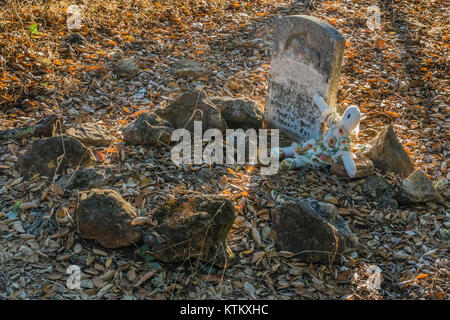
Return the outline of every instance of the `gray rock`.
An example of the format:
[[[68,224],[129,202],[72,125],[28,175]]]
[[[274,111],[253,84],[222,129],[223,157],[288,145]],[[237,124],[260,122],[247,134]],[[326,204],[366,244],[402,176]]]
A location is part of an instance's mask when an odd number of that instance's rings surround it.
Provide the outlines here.
[[[110,146],[113,138],[111,134],[102,126],[96,124],[90,123],[85,123],[68,129],[65,134],[74,138],[78,140],[84,144],[89,146],[106,147]]]
[[[122,59],[117,61],[112,64],[112,68],[115,74],[116,74],[120,77],[124,77],[128,79],[132,79],[133,77],[137,76],[139,72],[139,68],[135,61],[136,60],[132,57],[130,58]]]
[[[416,203],[436,201],[441,201],[442,198],[431,181],[421,169],[417,169],[406,178],[403,182],[401,188],[402,197],[409,203]]]
[[[88,239],[95,239],[102,245],[107,248],[116,248],[130,245],[140,240],[140,234],[132,227],[131,222],[137,215],[134,208],[121,197],[116,191],[109,189],[92,189],[92,190],[81,193],[79,202],[75,210],[76,224],[80,237]]]
[[[337,214],[337,209],[334,205],[310,199],[303,199],[299,198],[293,203],[289,203],[278,206],[272,211],[273,227],[276,234],[275,239],[276,245],[278,249],[292,252],[296,254],[296,257],[305,262],[312,262],[331,263],[340,261],[340,255],[347,249],[355,249],[358,245],[358,241],[351,231],[345,220]]]
[[[265,107],[264,120],[268,126],[278,128],[291,139],[302,140],[318,137],[321,129],[320,112],[313,102],[313,96],[317,93],[324,97],[329,106],[334,107],[336,103],[337,90],[341,72],[341,67],[345,43],[344,37],[329,24],[311,16],[298,15],[300,16],[287,16],[278,20],[275,32],[268,91]]]
[[[202,130],[203,132],[211,128],[216,128],[223,132],[225,132],[227,125],[221,114],[221,110],[209,100],[206,94],[200,89],[190,91],[183,94],[175,102],[163,109],[159,109],[155,111],[160,117],[168,121],[176,128],[185,128],[194,133],[194,121],[202,121]]]
[[[80,287],[84,289],[92,289],[94,288],[94,284],[93,284],[92,280],[88,279],[82,279],[80,283]]]
[[[262,128],[263,116],[263,110],[258,102],[248,98],[240,97],[236,98],[232,97],[211,97],[211,101],[221,109],[222,115],[227,124],[228,128],[238,129],[241,128],[245,130],[249,128],[253,128],[257,129]]]
[[[109,167],[92,167],[90,168],[82,168],[78,170],[73,173],[69,174],[63,176],[58,179],[57,184],[63,188],[68,189],[74,188],[85,189],[99,188],[104,186],[113,180],[113,170]]]
[[[415,169],[407,153],[399,142],[395,134],[391,125],[390,125],[382,129],[382,130],[373,141],[368,151],[363,154],[373,161],[375,166],[384,172],[391,171],[406,177]]]
[[[204,67],[198,62],[194,60],[188,59],[182,59],[175,62],[172,66],[171,71],[178,77],[184,77],[186,78],[191,77],[195,79],[202,78],[206,78],[212,74],[211,70]]]
[[[201,195],[196,196],[179,198],[169,201],[163,205],[153,214],[153,218],[158,222],[156,226],[150,228],[144,232],[143,238],[148,247],[149,253],[156,258],[165,262],[181,262],[190,258],[194,258],[209,262],[221,267],[232,264],[236,259],[226,243],[226,239],[235,218],[234,207],[230,201],[219,196]]]
[[[42,176],[53,177],[54,173],[59,173],[69,168],[84,167],[94,164],[96,160],[92,152],[76,139],[68,136],[57,136],[48,138],[36,140],[29,146],[24,154],[20,156],[18,163],[21,172],[26,178],[38,172]]]
[[[126,126],[123,130],[124,141],[129,144],[136,145],[157,145],[162,144],[169,145],[173,128],[169,122],[162,119],[155,113],[151,112],[144,112],[135,120]]]

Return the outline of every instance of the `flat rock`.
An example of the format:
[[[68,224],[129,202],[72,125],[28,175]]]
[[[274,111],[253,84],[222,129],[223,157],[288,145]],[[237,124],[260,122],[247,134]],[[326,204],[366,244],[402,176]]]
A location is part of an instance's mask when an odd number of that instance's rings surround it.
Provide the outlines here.
[[[211,101],[221,109],[222,115],[227,124],[228,128],[238,129],[241,128],[245,130],[249,128],[253,128],[257,129],[262,128],[263,116],[263,110],[261,106],[257,101],[243,97],[211,97]]]
[[[415,169],[407,153],[399,142],[395,134],[391,125],[389,125],[381,130],[381,131],[373,141],[368,151],[364,155],[373,161],[375,166],[384,172],[391,171],[406,177]]]
[[[417,169],[406,178],[402,183],[401,189],[402,197],[406,202],[411,203],[418,203],[436,201],[441,201],[442,197],[436,189],[432,182],[421,169]]]
[[[151,254],[156,258],[165,262],[181,262],[193,257],[220,266],[230,265],[235,261],[235,257],[226,243],[226,239],[235,218],[234,207],[230,201],[219,196],[203,195],[185,197],[168,201],[153,214],[153,218],[159,223],[155,226],[148,229],[143,237]]]
[[[296,199],[295,203],[289,203],[278,206],[272,210],[273,228],[276,233],[275,239],[276,245],[279,250],[288,251],[295,253],[296,257],[307,263],[314,262],[331,263],[340,261],[340,255],[348,248],[356,248],[358,244],[356,237],[354,236],[345,220],[337,214],[337,209],[334,205],[310,199]]]
[[[176,128],[185,128],[194,133],[194,121],[202,121],[202,130],[203,132],[211,128],[216,128],[223,132],[227,129],[227,125],[221,114],[221,110],[208,99],[207,95],[199,89],[191,91],[182,94],[175,102],[163,109],[159,109],[155,111],[160,117],[167,120]]]
[[[172,66],[171,71],[178,77],[182,77],[186,78],[191,77],[195,79],[202,78],[206,78],[212,74],[211,70],[204,67],[198,62],[194,60],[188,59],[182,59],[175,62]]]
[[[86,123],[78,126],[69,128],[65,134],[74,138],[75,138],[84,144],[88,146],[107,147],[111,145],[113,137],[104,127],[96,124],[90,123]]]
[[[363,195],[367,197],[369,201],[377,203],[380,209],[384,209],[390,207],[394,209],[398,209],[398,202],[393,198],[396,193],[396,186],[391,185],[387,182],[381,177],[377,175],[371,175],[365,179],[363,183],[359,186]]]
[[[94,189],[81,193],[79,202],[75,210],[76,224],[80,237],[88,239],[95,239],[103,246],[107,248],[116,248],[130,245],[140,240],[140,234],[131,226],[131,222],[137,215],[134,208],[121,197],[116,191],[109,189]]]
[[[73,173],[67,174],[63,176],[58,179],[57,184],[63,188],[70,189],[75,188],[84,190],[85,189],[99,188],[104,186],[113,180],[113,172],[112,168],[108,167],[91,167],[89,168],[81,168]]]
[[[26,178],[38,172],[41,176],[53,177],[54,173],[59,173],[69,168],[85,167],[95,163],[95,158],[91,151],[87,148],[79,141],[74,138],[67,136],[57,136],[33,141],[24,154],[19,157],[19,167],[21,172]],[[61,162],[58,167],[59,160]]]
[[[374,166],[373,162],[369,159],[362,157],[358,157],[354,160],[356,167],[356,173],[355,178],[363,178],[368,176],[374,173]],[[349,178],[344,166],[341,160],[335,163],[330,166],[330,170],[332,174],[338,177],[343,178]]]
[[[132,122],[125,128],[123,130],[124,141],[129,144],[136,145],[153,145],[164,144],[169,145],[173,128],[169,122],[162,119],[155,113],[151,112],[145,112]]]

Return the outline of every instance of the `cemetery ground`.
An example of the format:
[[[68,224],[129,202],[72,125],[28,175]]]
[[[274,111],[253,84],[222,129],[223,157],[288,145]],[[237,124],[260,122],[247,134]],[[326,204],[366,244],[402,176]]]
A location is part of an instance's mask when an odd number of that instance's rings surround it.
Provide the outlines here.
[[[183,1],[87,1],[81,15],[83,27],[76,31],[68,31],[66,26],[68,1],[10,1],[0,3],[0,127],[0,225],[0,299],[414,299],[449,299],[449,242],[448,159],[449,44],[447,8],[442,1],[304,1]],[[329,169],[316,170],[306,169],[261,177],[258,166],[198,165],[178,167],[170,159],[170,148],[163,145],[144,146],[125,143],[122,129],[145,112],[164,109],[188,90],[200,88],[209,96],[248,97],[264,106],[270,69],[271,46],[277,17],[291,14],[308,14],[328,22],[346,38],[346,44],[337,104],[344,108],[355,103],[368,116],[361,121],[361,131],[354,143],[355,154],[360,154],[382,128],[390,124],[414,165],[440,186],[442,200],[422,203],[402,203],[395,200],[395,192],[405,177],[376,168],[373,176],[349,180],[334,176]],[[97,241],[80,237],[74,215],[81,198],[81,188],[65,188],[56,183],[61,175],[24,177],[18,160],[42,132],[32,126],[52,115],[59,116],[55,135],[68,134],[70,129],[90,122],[104,130],[88,142],[95,167],[111,167],[95,177],[100,180],[90,184],[116,190],[146,223],[155,224],[151,217],[162,205],[175,203],[180,198],[211,195],[230,200],[236,214],[226,241],[237,258],[225,267],[194,259],[168,263],[151,255],[142,241],[118,248],[106,248]],[[359,248],[336,256],[330,263],[309,263],[290,252],[276,249],[272,212],[281,202],[298,197],[308,197],[334,204],[358,240]],[[82,290],[67,288],[67,268],[72,265],[81,267]],[[366,23],[371,14],[367,9],[375,3],[380,9],[380,26],[371,31]],[[370,179],[388,187],[370,189]],[[188,66],[176,67],[181,59],[189,59]],[[281,144],[286,145],[291,141],[282,137]],[[30,128],[24,131],[9,131],[15,128]]]

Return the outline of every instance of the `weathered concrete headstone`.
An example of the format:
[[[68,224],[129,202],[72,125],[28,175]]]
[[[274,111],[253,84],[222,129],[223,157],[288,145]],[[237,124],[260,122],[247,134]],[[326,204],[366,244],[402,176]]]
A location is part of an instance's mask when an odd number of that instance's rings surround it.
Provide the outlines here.
[[[283,17],[278,22],[275,33],[273,54],[271,62],[271,72],[269,82],[269,89],[266,101],[264,120],[267,126],[278,128],[292,139],[305,139],[317,137],[320,133],[321,123],[319,110],[313,103],[313,97],[316,92],[324,97],[329,106],[335,108],[337,89],[341,71],[341,67],[345,43],[344,37],[329,24],[313,17],[300,15]]]

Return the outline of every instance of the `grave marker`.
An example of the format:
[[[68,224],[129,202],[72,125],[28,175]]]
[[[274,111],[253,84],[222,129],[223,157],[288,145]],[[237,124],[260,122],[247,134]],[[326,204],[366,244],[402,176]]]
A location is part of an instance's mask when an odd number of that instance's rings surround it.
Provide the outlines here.
[[[318,137],[321,128],[320,111],[313,103],[313,95],[318,92],[327,102],[330,107],[335,108],[338,83],[340,78],[342,61],[345,44],[345,38],[329,24],[314,17],[299,15],[284,17],[279,20],[276,27],[269,85],[264,117],[265,122],[268,127],[279,128],[289,137],[293,139],[306,139]]]

